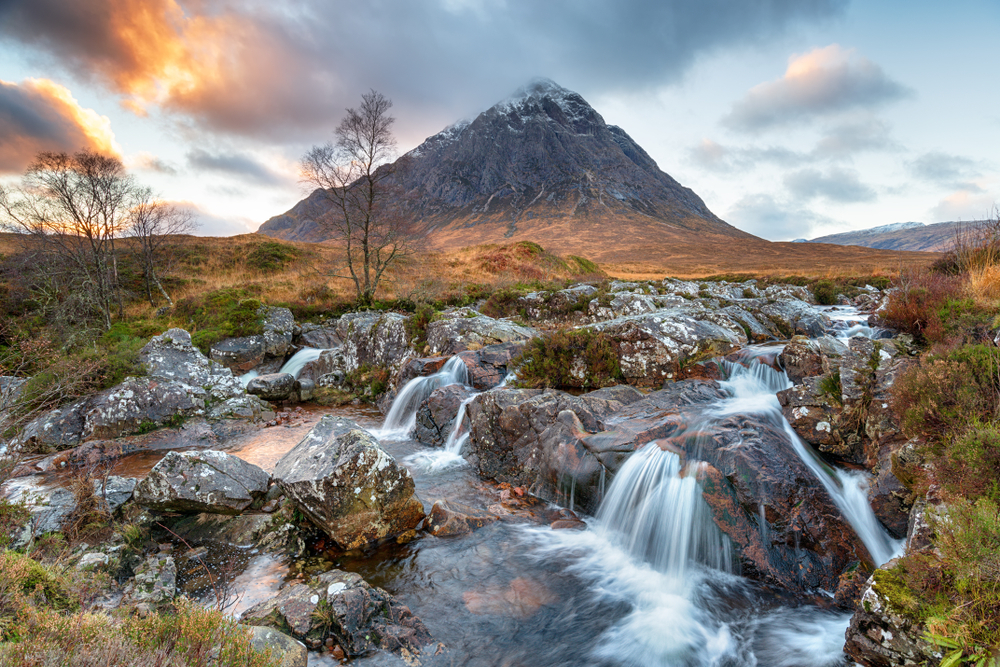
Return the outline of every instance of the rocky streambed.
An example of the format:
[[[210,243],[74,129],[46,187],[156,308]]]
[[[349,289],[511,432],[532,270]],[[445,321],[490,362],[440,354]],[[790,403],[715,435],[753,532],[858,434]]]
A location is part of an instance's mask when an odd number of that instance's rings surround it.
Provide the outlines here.
[[[151,526],[151,540],[125,569],[124,604],[155,604],[179,592],[207,601],[230,595],[230,613],[304,641],[313,663],[484,665],[845,665],[845,630],[852,658],[866,663],[895,629],[889,617],[851,624],[874,569],[895,555],[911,528],[911,495],[902,480],[907,448],[889,409],[886,392],[911,357],[907,341],[868,325],[884,295],[873,288],[834,309],[816,307],[805,288],[664,280],[656,284],[614,283],[604,292],[587,285],[521,297],[521,323],[492,319],[472,309],[455,309],[427,326],[426,343],[414,348],[401,314],[354,313],[324,327],[297,324],[277,312],[261,312],[271,322],[260,340],[227,340],[206,360],[177,329],[156,338],[144,349],[149,375],[44,417],[25,431],[24,442],[61,451],[25,464],[4,489],[9,496],[34,491],[34,517],[19,539],[60,528],[73,503],[62,487],[69,469],[103,465],[111,474],[98,483],[132,520]],[[528,340],[556,324],[608,333],[627,383],[591,392],[521,389],[506,384],[512,358]],[[390,374],[392,387],[377,412],[354,406],[319,408],[308,399],[340,387],[351,373],[376,365]],[[107,562],[122,546],[110,543],[86,547],[80,561]],[[185,423],[139,436],[125,435],[137,424],[170,424],[177,414]]]

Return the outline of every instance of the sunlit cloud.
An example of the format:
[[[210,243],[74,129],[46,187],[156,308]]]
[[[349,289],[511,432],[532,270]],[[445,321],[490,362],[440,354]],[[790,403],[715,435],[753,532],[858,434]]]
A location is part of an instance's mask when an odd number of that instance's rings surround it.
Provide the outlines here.
[[[86,149],[120,157],[121,150],[116,141],[108,118],[81,106],[68,89],[49,80],[29,78],[18,84],[0,80],[0,172],[22,172],[39,151],[72,152]]]
[[[968,221],[985,219],[995,214],[1000,201],[996,193],[985,192],[980,186],[976,191],[964,189],[953,192],[940,201],[930,212],[931,218],[936,221]]]
[[[169,201],[167,203],[190,213],[197,226],[193,233],[198,236],[229,236],[249,233],[256,230],[259,223],[240,216],[227,217],[214,214],[206,210],[197,203],[190,201]]]
[[[172,176],[177,175],[179,172],[176,166],[148,152],[141,152],[135,155],[129,156],[126,160],[126,166],[130,168]]]
[[[877,64],[859,55],[852,49],[844,49],[835,44],[806,53],[792,56],[783,78],[754,86],[741,100],[735,103],[731,111],[724,119],[724,123],[736,129],[754,131],[815,118],[850,109],[869,108],[911,95],[907,88],[889,78]]]

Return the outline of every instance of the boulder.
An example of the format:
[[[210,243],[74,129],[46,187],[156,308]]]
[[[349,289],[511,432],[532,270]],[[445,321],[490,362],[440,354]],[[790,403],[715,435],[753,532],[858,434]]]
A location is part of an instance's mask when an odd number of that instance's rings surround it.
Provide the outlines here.
[[[79,400],[63,407],[51,411],[28,423],[22,432],[14,441],[26,451],[45,453],[58,451],[76,446],[82,441],[86,414],[90,402],[90,398]]]
[[[64,524],[77,507],[77,502],[72,492],[66,488],[39,485],[32,479],[21,481],[15,480],[5,485],[3,491],[4,498],[13,503],[24,502],[29,512],[28,520],[16,530],[12,531],[13,540],[12,547],[20,549],[27,545],[33,538],[51,532],[62,532]]]
[[[524,348],[525,341],[517,341],[486,346],[477,350],[466,350],[458,354],[467,367],[470,386],[479,391],[484,391],[500,385],[508,375],[511,362]]]
[[[264,361],[267,349],[265,340],[262,335],[249,336],[225,339],[212,345],[210,351],[210,358],[236,373],[243,374],[258,367]]]
[[[295,324],[292,312],[288,308],[263,306],[258,311],[258,315],[262,320],[263,334],[266,355],[270,357],[283,358],[287,355],[292,343]]]
[[[137,484],[133,493],[135,502],[141,506],[157,511],[202,512],[225,514],[237,514],[250,507],[256,499],[261,498],[267,493],[270,477],[263,470],[234,456],[218,451],[206,450],[202,451],[178,452],[172,451],[159,461],[142,481]]]
[[[295,393],[296,378],[289,373],[273,373],[252,378],[248,383],[246,389],[247,393],[268,401],[290,401]]]
[[[814,446],[820,451],[847,460],[857,459],[849,443],[845,443],[839,429],[841,416],[840,407],[834,403],[833,399],[819,387],[824,378],[812,376],[802,379],[800,384],[778,392],[777,396],[784,416],[800,438]]]
[[[404,386],[411,380],[418,377],[425,377],[438,372],[447,362],[450,357],[442,356],[440,357],[410,358],[405,361],[396,380],[396,385],[399,389]]]
[[[461,385],[451,384],[434,390],[428,397],[421,402],[416,415],[416,424],[413,437],[421,443],[437,446],[443,446],[454,428],[456,419],[462,402],[475,393]]]
[[[82,439],[112,439],[122,435],[135,433],[147,427],[163,425],[178,417],[189,417],[203,412],[206,403],[203,391],[193,392],[191,386],[177,381],[164,381],[154,378],[136,378],[128,377],[120,384],[91,398],[84,416],[85,422]]]
[[[479,509],[450,500],[438,500],[434,504],[427,519],[425,528],[433,535],[440,537],[467,534],[497,520],[498,516],[486,510]]]
[[[169,601],[177,595],[177,586],[176,582],[177,570],[173,559],[170,555],[157,554],[149,557],[135,569],[135,577],[125,588],[123,600],[123,604],[156,604]]]
[[[482,477],[528,488],[531,493],[544,499],[568,505],[575,503],[589,512],[594,512],[602,497],[602,480],[608,467],[616,467],[615,456],[598,434],[604,430],[604,418],[643,398],[642,394],[634,388],[622,385],[598,390],[577,397],[561,391],[522,389],[495,390],[478,395],[467,407],[471,425],[470,434],[471,449],[477,460],[478,472]]]
[[[480,348],[501,343],[516,342],[523,342],[537,335],[537,330],[502,319],[494,319],[466,308],[453,310],[444,314],[443,318],[427,324],[427,337],[429,353],[435,356],[449,356],[467,350]]]
[[[796,384],[801,382],[804,378],[818,376],[824,373],[823,357],[809,345],[809,340],[803,336],[795,336],[786,344],[779,357],[779,362],[791,381]]]
[[[623,375],[629,384],[642,387],[661,386],[665,381],[676,377],[682,364],[690,358],[701,354],[722,355],[736,348],[746,345],[748,341],[742,327],[723,315],[699,308],[690,307],[658,311],[648,314],[620,318],[593,325],[589,329],[606,334],[611,338]]]
[[[923,639],[925,628],[915,622],[902,611],[895,609],[889,598],[881,591],[879,581],[888,574],[898,562],[894,559],[880,567],[869,579],[847,630],[844,651],[851,659],[869,667],[894,667],[901,665],[939,664],[943,656],[941,648]]]
[[[270,627],[258,626],[251,626],[251,647],[255,650],[261,652],[269,650],[273,659],[278,660],[277,667],[308,667],[308,652],[305,645],[291,637]]]
[[[325,415],[298,445],[286,454],[276,465],[273,475],[284,494],[320,528],[326,532],[344,550],[354,549],[379,540],[413,530],[424,517],[423,506],[415,494],[415,486],[409,471],[381,449],[377,440],[350,420]]]
[[[380,650],[416,656],[432,639],[423,623],[386,591],[368,584],[358,574],[333,570],[318,576],[307,583],[292,584],[282,589],[276,597],[253,606],[242,615],[242,621],[276,628],[304,641],[311,648],[320,648],[328,638],[339,644],[347,657],[355,658]]]
[[[342,342],[337,333],[335,325],[331,326],[322,326],[310,323],[306,323],[301,326],[301,332],[297,341],[299,346],[304,347],[309,347],[317,349],[330,349],[339,346]]]
[[[773,298],[759,306],[756,311],[771,320],[785,338],[790,338],[796,335],[803,335],[813,338],[824,335],[832,325],[830,318],[814,308],[804,300],[796,298]]]
[[[343,372],[348,373],[362,366],[377,366],[396,371],[406,358],[412,354],[406,324],[408,317],[397,313],[363,312],[343,314],[336,326],[336,333],[343,342],[340,349],[343,357]]]
[[[114,512],[132,498],[133,493],[138,481],[134,478],[117,476],[112,475],[102,479],[93,479],[94,494],[103,500],[109,512]]]
[[[301,380],[311,380],[315,382],[321,377],[332,374],[338,374],[342,379],[346,374],[347,366],[347,362],[342,349],[338,348],[324,349],[320,354],[318,358],[305,364],[300,371],[298,378]]]

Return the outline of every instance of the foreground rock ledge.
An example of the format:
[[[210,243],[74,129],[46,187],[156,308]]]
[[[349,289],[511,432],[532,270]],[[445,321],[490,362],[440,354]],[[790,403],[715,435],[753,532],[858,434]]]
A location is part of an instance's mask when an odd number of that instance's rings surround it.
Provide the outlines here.
[[[355,549],[387,537],[413,530],[424,517],[423,505],[415,495],[415,485],[409,472],[382,449],[374,437],[351,420],[326,415],[298,445],[286,454],[276,465],[274,476],[281,489],[316,525],[327,533],[344,550]]]
[[[158,511],[200,512],[226,514],[237,514],[250,507],[254,500],[267,493],[270,478],[265,471],[232,455],[212,450],[181,452],[171,451],[155,465],[146,478],[136,485],[133,496],[138,505]]]

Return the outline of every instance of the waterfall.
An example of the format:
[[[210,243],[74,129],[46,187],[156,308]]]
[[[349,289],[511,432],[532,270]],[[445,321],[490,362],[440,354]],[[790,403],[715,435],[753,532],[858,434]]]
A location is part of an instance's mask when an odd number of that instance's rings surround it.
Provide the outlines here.
[[[291,358],[289,358],[277,372],[280,373],[288,373],[297,379],[305,365],[310,362],[315,361],[326,350],[306,347],[299,349]],[[260,375],[259,370],[253,369],[238,378],[245,389],[250,380]]]
[[[406,438],[416,425],[416,412],[420,405],[435,389],[452,384],[468,385],[468,368],[458,355],[450,358],[438,372],[431,375],[412,379],[400,390],[391,407],[382,428],[378,433],[378,437]]]
[[[894,557],[901,550],[902,542],[890,537],[874,515],[867,498],[868,477],[863,473],[843,471],[828,466],[799,438],[781,412],[775,392],[793,386],[785,374],[763,364],[752,362],[747,366],[725,360],[723,364],[729,374],[729,379],[719,383],[730,396],[713,406],[711,416],[720,417],[749,413],[758,414],[783,430],[797,455],[821,483],[868,550],[876,564],[880,565]]]
[[[735,562],[729,540],[716,525],[710,509],[702,496],[697,476],[699,466],[697,462],[683,466],[680,457],[672,452],[663,450],[654,443],[649,443],[630,457],[615,476],[606,498],[601,504],[597,517],[603,530],[618,533],[626,550],[636,557],[649,563],[657,570],[678,577],[686,573],[691,563],[699,563],[724,572],[733,572]]]

